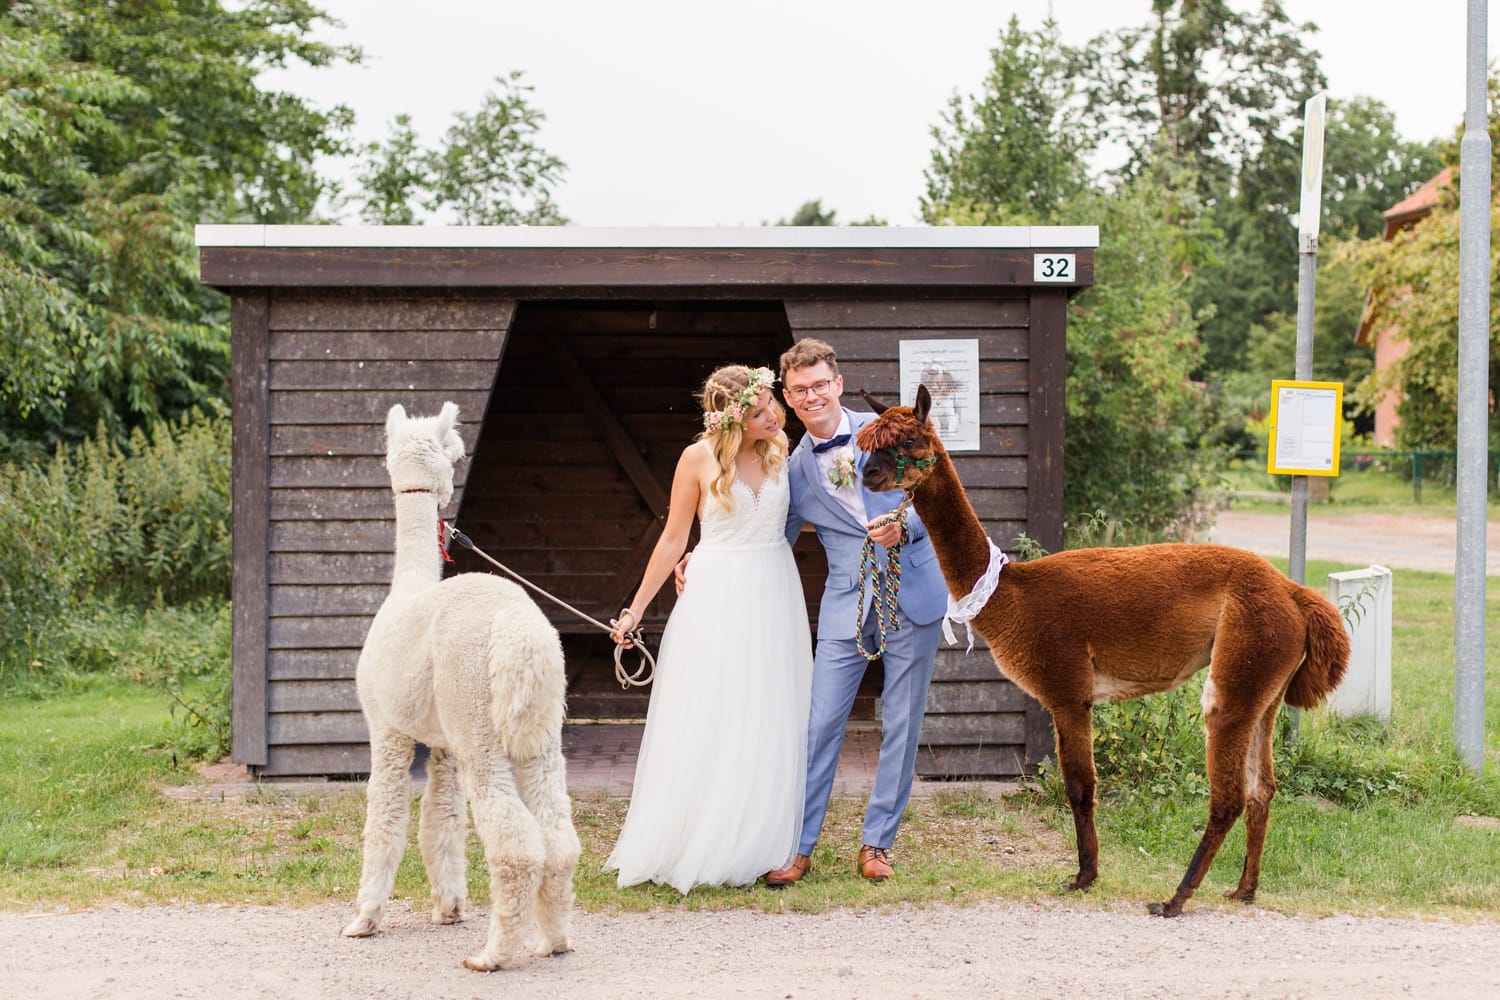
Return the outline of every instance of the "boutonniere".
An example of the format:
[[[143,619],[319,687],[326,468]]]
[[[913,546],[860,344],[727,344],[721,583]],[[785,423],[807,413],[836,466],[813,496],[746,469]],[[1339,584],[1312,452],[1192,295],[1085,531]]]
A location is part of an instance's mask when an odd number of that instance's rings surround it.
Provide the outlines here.
[[[847,445],[834,452],[834,458],[828,472],[828,478],[835,488],[842,489],[850,487],[855,483],[856,461],[856,455],[853,449]]]

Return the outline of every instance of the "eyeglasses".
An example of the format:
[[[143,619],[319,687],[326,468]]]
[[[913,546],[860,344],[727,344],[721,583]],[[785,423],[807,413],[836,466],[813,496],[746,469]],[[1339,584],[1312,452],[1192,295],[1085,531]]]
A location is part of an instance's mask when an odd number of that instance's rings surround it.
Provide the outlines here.
[[[829,391],[833,380],[823,379],[806,386],[791,387],[783,386],[783,393],[788,400],[794,402],[801,402],[810,395],[825,396]]]

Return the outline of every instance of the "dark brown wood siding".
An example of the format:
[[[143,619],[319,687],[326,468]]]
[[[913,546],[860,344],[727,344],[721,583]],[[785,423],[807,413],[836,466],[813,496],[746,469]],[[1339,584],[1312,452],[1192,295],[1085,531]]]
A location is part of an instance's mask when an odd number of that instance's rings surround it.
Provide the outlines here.
[[[847,404],[857,408],[860,388],[885,401],[898,402],[900,343],[906,341],[966,339],[979,341],[981,428],[980,451],[951,454],[970,500],[993,540],[1012,553],[1022,532],[1035,537],[1033,492],[1040,485],[1033,481],[1037,443],[1051,441],[1051,427],[1034,427],[1032,354],[1038,348],[1031,323],[1035,300],[1019,291],[1013,298],[970,300],[787,302],[787,314],[795,337],[823,339],[837,350]],[[982,640],[977,639],[974,650],[966,654],[964,646],[939,648],[923,726],[916,773],[929,777],[973,776],[1012,777],[1022,774],[1035,751],[1028,733],[1048,720],[1040,706],[1000,675]],[[1051,297],[1066,305],[1064,296],[1053,292]]]
[[[265,488],[236,493],[235,609],[262,593],[263,653],[258,659],[236,634],[236,760],[258,764],[262,775],[363,773],[368,770],[367,735],[352,678],[369,623],[388,590],[393,563],[394,511],[384,459],[384,417],[395,402],[417,415],[434,414],[447,399],[460,404],[461,432],[470,455],[481,449],[483,421],[516,306],[513,299],[426,293],[391,295],[344,292],[279,293],[268,301],[258,360],[235,320],[236,352],[243,347],[264,378],[264,432],[258,443],[245,430],[246,448],[260,447]],[[261,555],[242,564],[239,532],[263,525],[262,540],[246,539],[245,549],[259,544]],[[461,505],[469,464],[459,464],[449,514]],[[240,394],[254,395],[236,367],[236,429],[241,428]],[[255,690],[264,693],[259,734],[248,701]],[[240,755],[241,725],[247,742],[260,741],[259,760]],[[246,519],[238,505],[247,497],[261,514]],[[248,676],[257,662],[265,666],[259,686]],[[265,565],[260,583],[245,566]],[[247,708],[238,707],[242,677]]]

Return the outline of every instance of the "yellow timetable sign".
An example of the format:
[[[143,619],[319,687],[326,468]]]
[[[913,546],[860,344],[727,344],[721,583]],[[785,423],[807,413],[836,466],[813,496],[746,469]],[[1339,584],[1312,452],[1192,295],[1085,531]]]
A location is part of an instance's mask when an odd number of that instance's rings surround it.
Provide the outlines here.
[[[1268,472],[1273,474],[1333,477],[1339,475],[1339,458],[1343,385],[1337,382],[1273,380],[1268,455]]]

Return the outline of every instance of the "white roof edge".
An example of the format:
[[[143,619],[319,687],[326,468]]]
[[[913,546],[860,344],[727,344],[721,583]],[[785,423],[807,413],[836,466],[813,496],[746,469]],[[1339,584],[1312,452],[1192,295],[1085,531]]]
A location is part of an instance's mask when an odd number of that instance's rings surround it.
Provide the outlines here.
[[[636,248],[826,248],[849,247],[894,248],[1097,248],[1098,226],[999,227],[995,226],[885,227],[872,226],[794,227],[589,228],[585,227],[250,225],[197,225],[194,230],[198,247],[281,248],[387,247]]]

